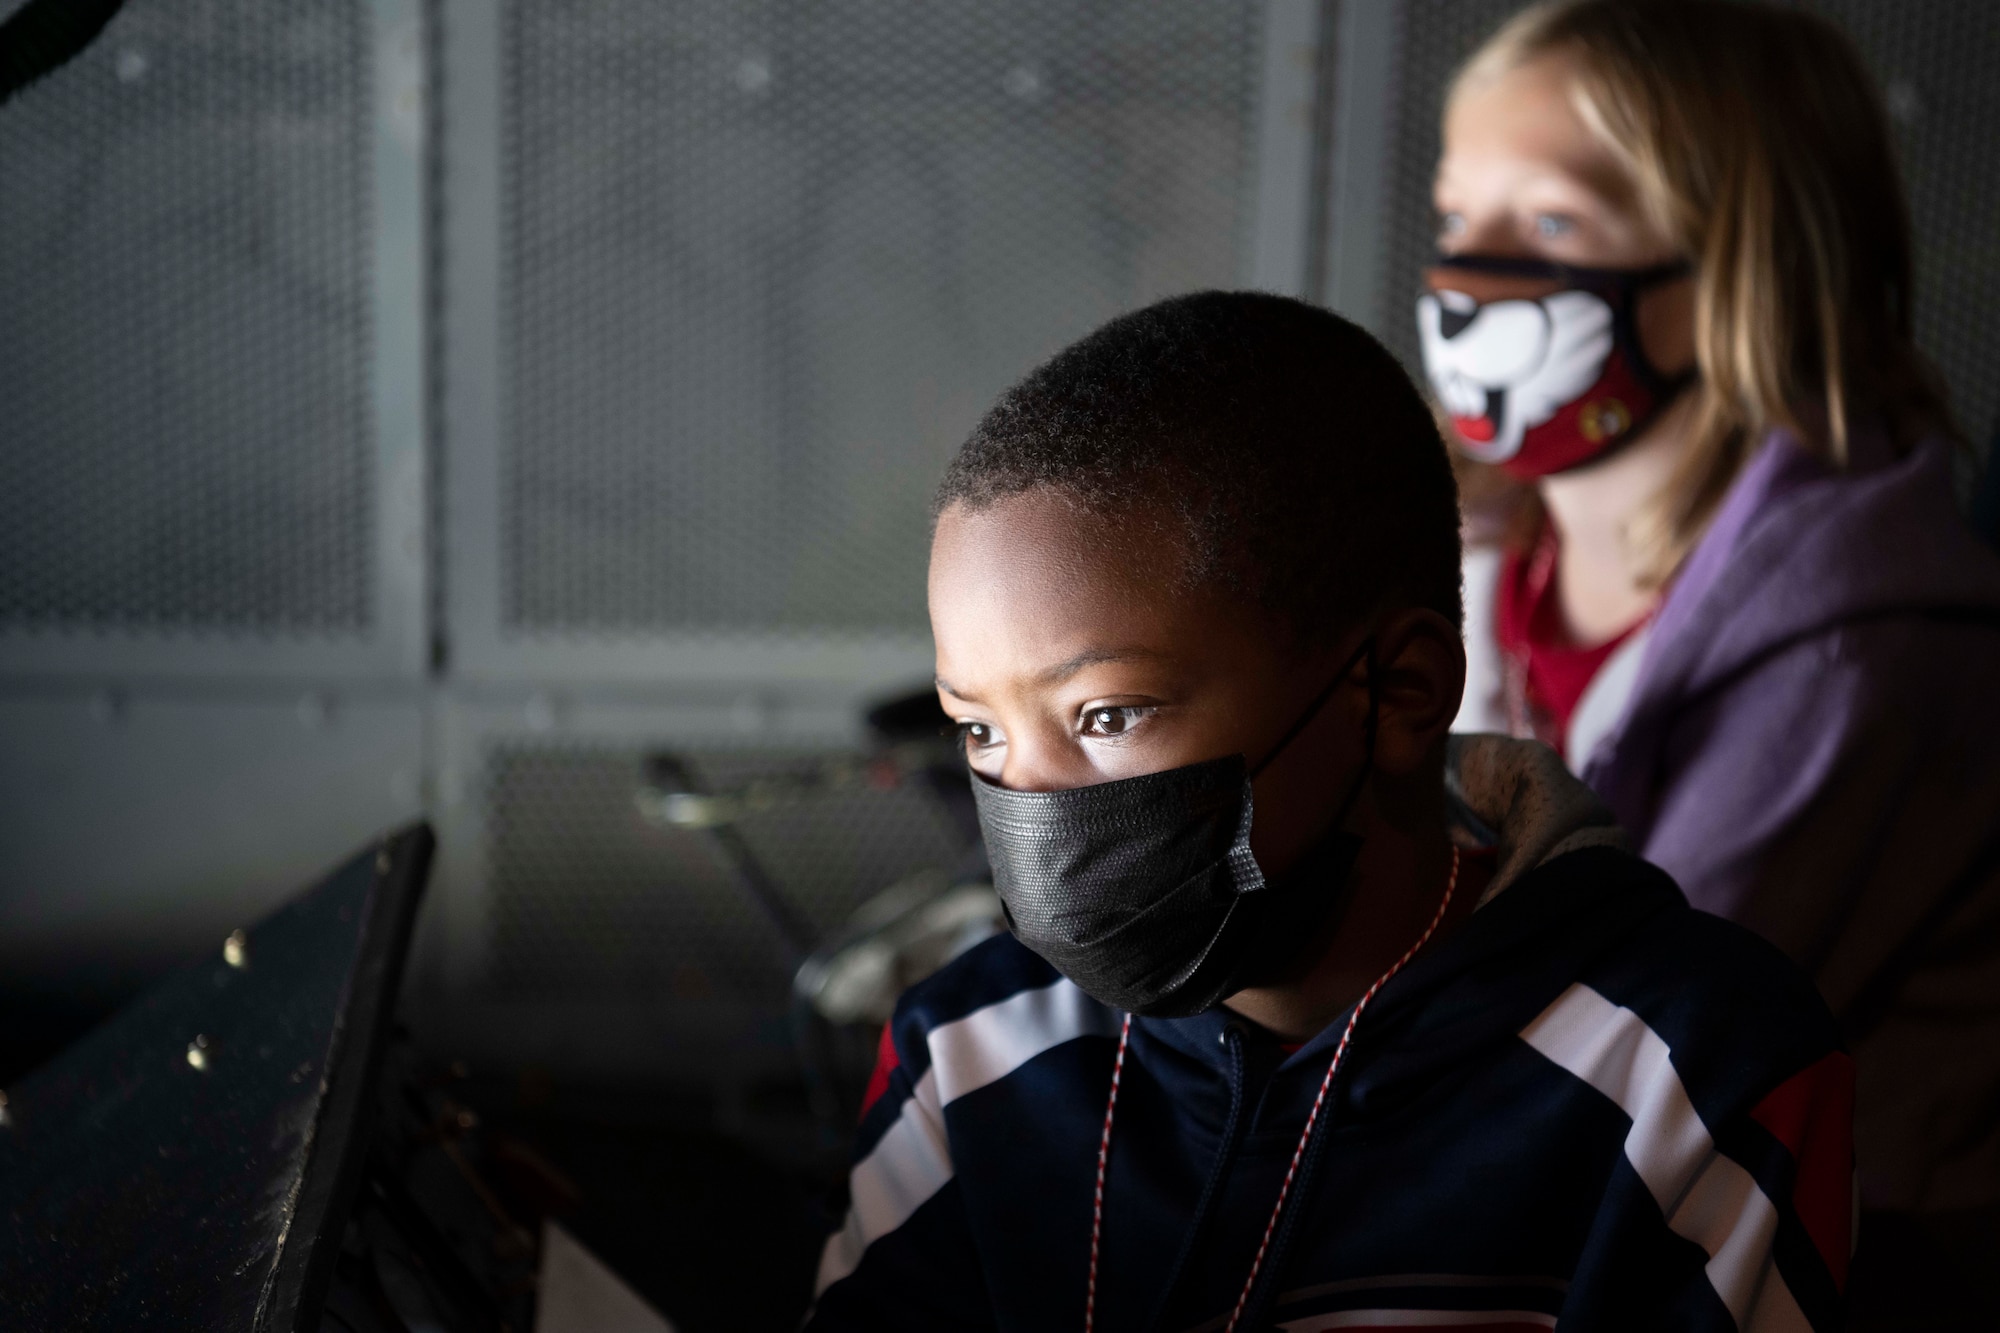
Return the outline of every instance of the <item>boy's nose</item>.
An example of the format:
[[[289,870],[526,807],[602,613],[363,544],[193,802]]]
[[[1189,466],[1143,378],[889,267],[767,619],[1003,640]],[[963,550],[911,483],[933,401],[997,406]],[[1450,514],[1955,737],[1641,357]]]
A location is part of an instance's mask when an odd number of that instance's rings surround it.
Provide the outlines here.
[[[998,779],[999,785],[1013,791],[1036,792],[1063,790],[1075,784],[1066,781],[1036,764],[1010,762],[1004,766]]]
[[[1000,785],[1011,790],[1029,792],[1058,791],[1091,784],[1103,780],[1090,771],[1078,756],[1066,756],[1048,745],[1012,744],[997,780]]]

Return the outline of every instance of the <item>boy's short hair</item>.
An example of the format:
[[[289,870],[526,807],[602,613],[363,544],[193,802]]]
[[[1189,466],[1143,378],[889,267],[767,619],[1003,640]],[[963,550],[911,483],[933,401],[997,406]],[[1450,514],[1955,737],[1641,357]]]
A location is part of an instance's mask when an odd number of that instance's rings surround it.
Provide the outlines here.
[[[1204,292],[1163,301],[1114,320],[1056,354],[1005,393],[954,457],[936,495],[934,515],[959,502],[976,510],[1040,486],[1054,487],[1091,515],[1113,521],[1163,514],[1182,533],[1182,581],[1248,596],[1291,627],[1305,644],[1323,642],[1390,607],[1425,606],[1461,625],[1459,513],[1455,480],[1434,417],[1398,362],[1363,329],[1327,311],[1289,298],[1256,293]]]

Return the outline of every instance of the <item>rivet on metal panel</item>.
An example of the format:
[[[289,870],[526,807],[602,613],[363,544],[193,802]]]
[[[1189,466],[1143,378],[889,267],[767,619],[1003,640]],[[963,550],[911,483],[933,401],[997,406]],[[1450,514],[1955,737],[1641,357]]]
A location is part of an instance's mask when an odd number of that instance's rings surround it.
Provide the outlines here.
[[[1040,100],[1045,88],[1043,77],[1037,69],[1030,65],[1022,64],[1010,68],[1003,77],[1002,86],[1009,95],[1020,100],[1032,102]]]
[[[243,929],[239,928],[232,931],[225,940],[223,946],[223,956],[226,963],[233,968],[241,969],[247,966],[247,937]]]
[[[734,71],[734,81],[741,92],[754,96],[766,93],[772,82],[772,69],[768,59],[760,55],[750,55],[739,62]]]
[[[523,709],[523,720],[530,731],[545,733],[554,729],[558,721],[558,711],[556,701],[546,692],[536,692],[526,702]]]
[[[770,729],[775,719],[777,708],[775,701],[765,696],[752,694],[739,697],[730,707],[730,721],[737,731],[746,734],[760,734]]]
[[[312,691],[302,696],[297,706],[297,716],[302,726],[315,731],[325,728],[332,721],[333,705],[331,699],[323,693]]]
[[[186,1052],[187,1063],[197,1071],[205,1071],[208,1066],[210,1042],[206,1036],[198,1034],[188,1046]]]
[[[1923,107],[1922,99],[1915,84],[1906,78],[1891,78],[1883,89],[1886,108],[1893,120],[1904,125],[1913,124],[1921,114]]]

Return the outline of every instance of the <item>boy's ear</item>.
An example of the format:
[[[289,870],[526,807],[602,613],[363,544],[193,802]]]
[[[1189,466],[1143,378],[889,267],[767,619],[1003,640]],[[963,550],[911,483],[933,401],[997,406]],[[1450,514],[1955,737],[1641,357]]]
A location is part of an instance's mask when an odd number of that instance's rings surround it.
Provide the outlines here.
[[[1461,633],[1445,616],[1426,608],[1410,608],[1391,614],[1378,629],[1376,649],[1376,695],[1380,712],[1373,765],[1387,776],[1412,775],[1432,757],[1457,715],[1465,685],[1466,661]]]

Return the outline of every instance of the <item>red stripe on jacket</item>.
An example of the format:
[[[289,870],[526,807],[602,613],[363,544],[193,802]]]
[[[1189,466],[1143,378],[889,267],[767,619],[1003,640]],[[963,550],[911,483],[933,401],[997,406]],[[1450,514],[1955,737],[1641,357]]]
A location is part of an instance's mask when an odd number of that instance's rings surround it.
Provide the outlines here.
[[[863,1117],[887,1091],[892,1073],[899,1067],[899,1059],[892,1040],[890,1026],[885,1024],[880,1039],[876,1064],[865,1090],[860,1112]]]
[[[1852,1248],[1854,1162],[1852,1132],[1855,1092],[1854,1065],[1849,1055],[1834,1051],[1779,1085],[1751,1111],[1752,1118],[1775,1136],[1793,1157],[1796,1166],[1792,1205],[1839,1288],[1843,1290]]]

